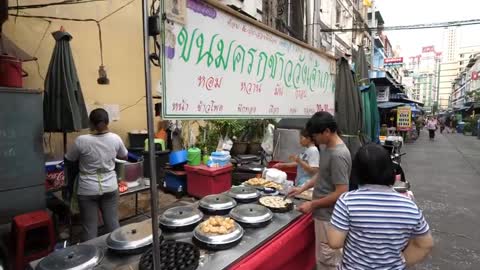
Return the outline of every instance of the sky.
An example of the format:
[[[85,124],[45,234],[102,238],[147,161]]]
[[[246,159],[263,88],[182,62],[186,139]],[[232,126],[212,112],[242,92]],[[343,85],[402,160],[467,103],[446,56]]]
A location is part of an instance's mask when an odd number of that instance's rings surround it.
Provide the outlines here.
[[[375,5],[378,11],[380,11],[385,22],[385,26],[395,26],[441,22],[475,19],[480,19],[480,0],[375,0]],[[400,45],[401,49],[401,56],[406,57],[420,54],[422,47],[433,45],[435,46],[436,51],[443,51],[443,34],[445,30],[441,28],[439,29],[407,30],[395,31],[385,31],[393,47]],[[467,26],[459,27],[456,34],[459,35],[459,47],[480,45],[480,25]]]

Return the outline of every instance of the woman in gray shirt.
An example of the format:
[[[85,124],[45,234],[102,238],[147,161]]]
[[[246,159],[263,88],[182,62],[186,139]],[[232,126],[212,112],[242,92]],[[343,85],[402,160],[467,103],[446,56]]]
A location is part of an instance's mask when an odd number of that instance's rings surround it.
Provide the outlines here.
[[[108,128],[109,121],[108,114],[104,109],[99,108],[92,111],[89,117],[92,134],[82,135],[77,138],[65,157],[69,161],[79,161],[79,173],[76,193],[78,198],[82,228],[82,233],[81,240],[86,241],[96,237],[98,232],[98,210],[100,209],[105,227],[108,233],[119,227],[118,214],[118,190],[117,177],[115,171],[115,158],[126,159],[128,153],[120,137],[116,134],[110,132]]]

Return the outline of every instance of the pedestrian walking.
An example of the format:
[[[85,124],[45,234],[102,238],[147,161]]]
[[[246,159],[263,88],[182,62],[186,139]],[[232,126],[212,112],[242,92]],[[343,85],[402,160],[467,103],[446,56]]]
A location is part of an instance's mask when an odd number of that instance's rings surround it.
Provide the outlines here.
[[[387,151],[377,144],[368,144],[360,149],[354,158],[352,175],[358,179],[360,184],[359,189],[345,193],[338,199],[332,215],[331,222],[328,232],[329,245],[334,249],[343,248],[343,257],[338,269],[342,270],[359,269],[404,269],[420,262],[428,255],[433,247],[433,241],[428,224],[418,206],[410,199],[393,190],[392,186],[395,180],[395,176],[392,162]]]
[[[422,129],[423,129],[425,121],[421,115],[420,115],[416,118],[415,123],[415,124],[417,132],[417,136],[419,137]]]
[[[453,116],[452,114],[451,119],[451,127],[452,133],[456,133],[457,120],[454,114]]]
[[[451,132],[451,117],[446,116],[448,117],[445,118],[445,128],[448,134],[449,133]]]
[[[315,230],[317,270],[335,270],[340,262],[342,257],[341,249],[336,248],[332,248],[328,245],[329,241],[327,234],[328,227],[331,227],[330,220],[334,205],[341,194],[348,191],[351,167],[351,158],[349,150],[337,133],[337,124],[333,116],[327,112],[317,112],[308,122],[306,128],[318,145],[325,146],[320,152],[320,166],[317,174],[301,187],[294,188],[289,194],[290,197],[301,193],[313,187],[314,188],[312,201],[306,202],[301,205],[298,210],[304,213],[313,213]]]
[[[445,117],[440,117],[438,123],[439,121],[440,129],[440,133],[443,134],[444,129],[445,131],[446,122]]]
[[[433,117],[429,117],[428,121],[427,119],[427,124],[426,126],[429,132],[429,138],[430,140],[434,140],[435,136],[435,131],[436,131],[438,127],[437,126],[437,120]]]

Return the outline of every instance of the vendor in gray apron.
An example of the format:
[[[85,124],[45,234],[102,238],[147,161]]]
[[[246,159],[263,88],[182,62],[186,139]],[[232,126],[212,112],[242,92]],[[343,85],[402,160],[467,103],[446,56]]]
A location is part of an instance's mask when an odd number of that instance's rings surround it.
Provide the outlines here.
[[[300,134],[300,144],[304,147],[304,151],[298,155],[294,155],[290,156],[291,163],[279,163],[273,166],[275,168],[280,169],[288,167],[297,167],[297,172],[295,182],[295,186],[301,186],[305,183],[314,175],[318,172],[319,164],[319,151],[308,132],[306,130],[302,130]]]
[[[115,171],[115,158],[126,159],[128,152],[120,137],[108,130],[109,119],[108,114],[105,110],[100,108],[92,111],[89,116],[91,129],[91,134],[83,135],[79,136],[70,148],[65,157],[69,161],[78,161],[79,165],[79,173],[74,191],[77,196],[82,226],[82,231],[81,240],[86,241],[97,237],[98,229],[98,212],[100,209],[106,230],[110,232],[119,227],[118,214],[118,201],[119,195],[118,190],[117,177]]]

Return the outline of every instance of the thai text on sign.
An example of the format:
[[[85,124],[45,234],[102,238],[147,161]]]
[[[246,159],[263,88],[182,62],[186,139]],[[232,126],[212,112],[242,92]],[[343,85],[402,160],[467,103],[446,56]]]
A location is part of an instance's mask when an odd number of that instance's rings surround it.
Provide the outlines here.
[[[174,23],[166,26],[166,60],[163,108],[163,118],[199,118],[203,119],[230,118],[304,117],[308,117],[318,111],[334,112],[335,66],[334,59],[304,47],[243,20],[224,11],[202,2],[188,1],[186,23],[182,25]]]
[[[405,106],[403,107],[398,107],[397,110],[397,130],[400,131],[407,131],[411,130],[412,126],[411,119],[411,107],[409,106]]]

